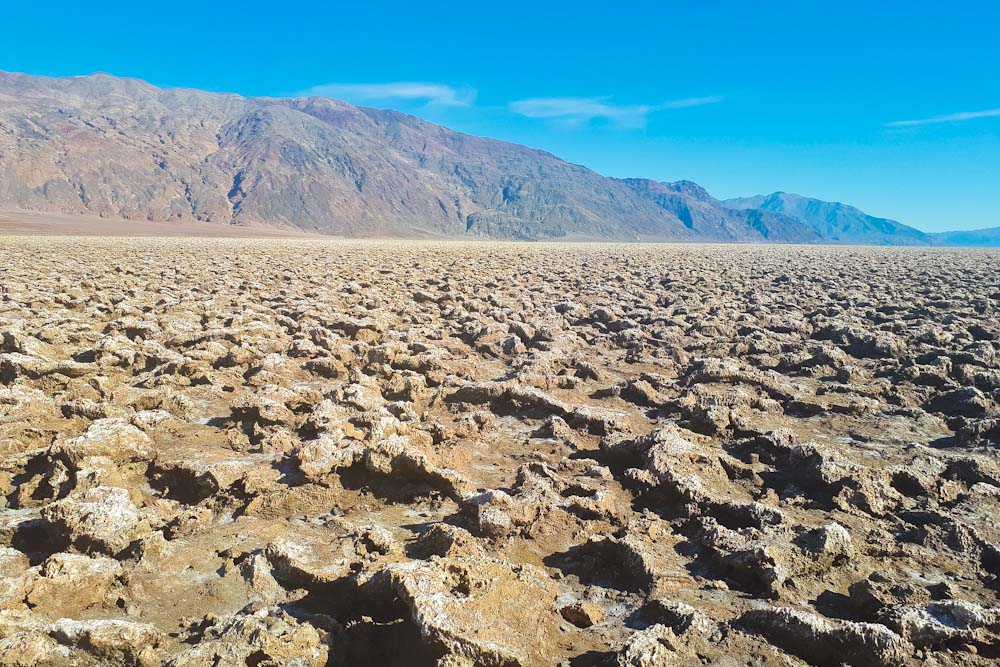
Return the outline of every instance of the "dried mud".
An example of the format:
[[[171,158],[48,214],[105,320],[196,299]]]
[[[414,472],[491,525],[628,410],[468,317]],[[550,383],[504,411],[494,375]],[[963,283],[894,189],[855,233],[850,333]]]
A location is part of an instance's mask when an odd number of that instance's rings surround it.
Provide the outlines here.
[[[734,665],[988,665],[1000,660],[1000,466],[1000,322],[1000,252],[855,248],[425,243],[289,240],[0,237],[0,659],[0,665],[351,666]]]

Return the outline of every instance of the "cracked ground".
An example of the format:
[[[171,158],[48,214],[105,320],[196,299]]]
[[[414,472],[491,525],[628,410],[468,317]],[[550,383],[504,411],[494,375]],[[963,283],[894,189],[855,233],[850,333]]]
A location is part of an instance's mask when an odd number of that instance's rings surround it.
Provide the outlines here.
[[[587,245],[290,240],[2,237],[0,258],[0,665],[533,667],[537,666],[992,665],[1000,658],[1000,317],[1000,253],[993,251],[761,246]]]

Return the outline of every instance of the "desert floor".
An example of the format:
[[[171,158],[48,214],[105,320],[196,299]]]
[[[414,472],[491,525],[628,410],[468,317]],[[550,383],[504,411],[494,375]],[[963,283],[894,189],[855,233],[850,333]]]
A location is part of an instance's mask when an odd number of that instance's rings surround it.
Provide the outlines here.
[[[325,238],[298,230],[263,227],[253,227],[185,221],[153,222],[142,220],[125,220],[118,218],[102,218],[97,216],[21,210],[0,209],[0,236],[40,235],[53,236],[145,237],[224,238]]]
[[[530,244],[18,235],[22,219],[0,238],[0,665],[346,666],[751,665],[988,665],[1000,660],[1000,251],[813,247]]]

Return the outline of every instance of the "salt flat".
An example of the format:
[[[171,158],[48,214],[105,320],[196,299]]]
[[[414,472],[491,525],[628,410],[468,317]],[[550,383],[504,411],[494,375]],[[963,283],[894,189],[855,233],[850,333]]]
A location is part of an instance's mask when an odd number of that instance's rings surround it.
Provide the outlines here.
[[[7,235],[0,238],[0,493],[0,664],[339,665],[987,665],[999,658],[1000,430],[1000,251],[774,246],[555,244]]]

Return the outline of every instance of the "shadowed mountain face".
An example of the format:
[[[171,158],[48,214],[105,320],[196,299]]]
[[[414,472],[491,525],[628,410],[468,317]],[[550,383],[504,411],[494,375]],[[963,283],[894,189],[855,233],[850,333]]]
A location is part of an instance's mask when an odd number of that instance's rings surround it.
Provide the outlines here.
[[[611,179],[542,151],[498,141],[464,135],[396,112],[362,108],[324,98],[292,99],[252,98],[179,89],[163,90],[137,80],[98,75],[59,79],[0,73],[0,207],[79,213],[155,221],[194,220],[226,224],[289,227],[348,236],[474,236],[509,239],[579,238],[637,240],[810,242],[819,240],[817,233],[791,218],[765,211],[750,212],[728,209],[695,184]]]
[[[823,241],[822,236],[805,224],[787,215],[758,208],[745,209],[730,207],[725,203],[710,196],[701,186],[689,181],[681,181],[674,183],[664,183],[643,179],[624,179],[626,183],[643,199],[649,200],[678,217],[685,226],[693,229],[697,225],[700,230],[710,230],[721,237],[748,228],[756,230],[763,240],[803,243]]]
[[[930,245],[934,242],[932,236],[913,228],[892,220],[870,216],[856,208],[842,203],[823,201],[788,193],[779,192],[769,195],[761,195],[725,200],[723,204],[739,210],[759,210],[782,214],[808,226],[828,242],[885,245]]]

